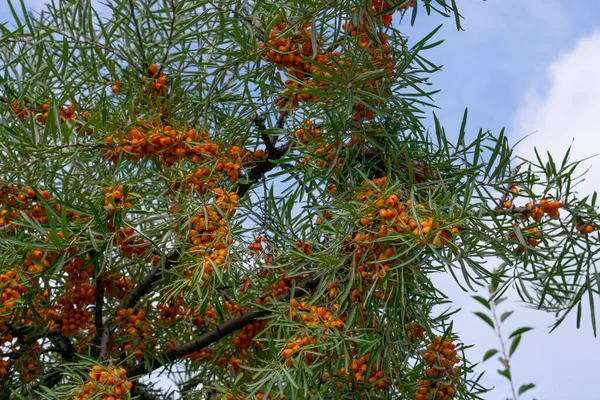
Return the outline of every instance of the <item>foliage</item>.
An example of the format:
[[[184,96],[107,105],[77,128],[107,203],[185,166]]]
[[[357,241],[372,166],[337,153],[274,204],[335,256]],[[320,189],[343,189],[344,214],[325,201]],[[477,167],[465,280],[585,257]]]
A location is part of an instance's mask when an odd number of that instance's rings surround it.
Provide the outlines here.
[[[505,297],[495,298],[495,292],[498,288],[498,280],[493,279],[489,288],[490,292],[490,298],[486,299],[480,296],[473,296],[473,298],[486,308],[487,312],[475,312],[475,314],[494,330],[498,338],[501,348],[500,350],[495,348],[490,349],[483,355],[483,362],[499,354],[498,359],[502,367],[497,373],[509,380],[512,394],[511,400],[516,400],[525,392],[535,387],[535,383],[522,384],[517,392],[515,388],[513,376],[511,369],[511,358],[517,349],[521,341],[523,334],[533,329],[532,327],[519,327],[510,334],[506,341],[502,333],[502,324],[513,314],[514,310],[506,311],[501,314],[499,319],[497,312],[497,306],[508,298]],[[510,340],[510,347],[507,346],[507,340]]]
[[[467,111],[456,140],[450,140],[434,113],[434,131],[424,128],[424,120],[434,106],[428,77],[440,68],[424,58],[425,51],[440,44],[435,31],[418,41],[409,41],[398,28],[436,13],[452,18],[459,30],[461,18],[454,0],[252,1],[230,0],[112,0],[100,9],[88,1],[53,1],[39,16],[27,14],[22,3],[9,2],[16,26],[1,26],[0,50],[0,294],[0,381],[6,397],[15,398],[263,398],[358,398],[475,399],[485,392],[465,355],[451,314],[433,308],[450,301],[429,279],[442,272],[470,292],[496,281],[492,303],[513,285],[526,303],[557,314],[557,325],[575,308],[580,322],[582,302],[589,302],[595,334],[594,302],[599,280],[594,265],[598,252],[596,196],[576,198],[576,164],[566,157],[561,162],[517,159],[503,132],[466,133]],[[175,382],[175,393],[160,392],[145,376],[158,369]]]

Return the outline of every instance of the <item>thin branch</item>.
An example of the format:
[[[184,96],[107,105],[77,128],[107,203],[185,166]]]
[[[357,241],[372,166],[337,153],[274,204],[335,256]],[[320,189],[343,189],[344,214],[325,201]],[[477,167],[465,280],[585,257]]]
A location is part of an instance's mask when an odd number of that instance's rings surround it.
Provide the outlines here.
[[[217,10],[223,13],[231,13],[233,14],[250,25],[255,36],[263,43],[265,39],[265,35],[262,29],[258,26],[257,26],[255,22],[247,16],[235,10],[228,8],[223,8],[217,5],[211,0],[207,1]]]
[[[139,386],[136,385],[132,387],[131,391],[131,395],[133,396],[137,396],[137,400],[156,400],[157,397],[152,395],[139,387]]]
[[[506,350],[506,346],[502,336],[501,327],[497,317],[496,310],[496,305],[494,301],[490,301],[492,315],[495,325],[495,330],[498,338],[500,342],[503,356],[504,363],[503,363],[506,369],[509,373],[508,376],[513,397],[514,400],[518,400],[510,371],[509,356]],[[494,295],[490,291],[490,296]]]
[[[100,342],[100,351],[98,357],[98,361],[102,362],[108,359],[108,348],[110,344],[111,329],[108,327],[102,329],[102,332]]]
[[[252,186],[260,180],[268,172],[278,166],[276,164],[269,161],[275,161],[280,159],[287,153],[291,146],[291,142],[288,143],[280,147],[275,149],[274,153],[264,161],[256,164],[249,172],[248,177],[247,176],[248,182],[238,185],[236,192],[240,198],[244,196]]]
[[[162,256],[160,263],[152,268],[148,273],[132,290],[126,297],[121,308],[109,315],[104,322],[104,327],[103,331],[97,330],[93,339],[92,338],[92,343],[98,343],[99,339],[101,342],[101,352],[103,349],[103,343],[110,341],[110,337],[113,327],[112,323],[120,309],[134,308],[137,303],[143,296],[149,292],[154,283],[162,277],[162,271],[171,269],[180,257],[180,253],[179,250],[174,250],[166,257]],[[105,338],[105,332],[108,337]]]
[[[159,73],[163,69],[168,57],[170,48],[173,44],[173,36],[175,29],[175,23],[177,10],[177,6],[175,5],[174,0],[169,0],[169,4],[171,8],[171,12],[172,16],[170,23],[170,28],[167,45],[165,51],[165,53],[161,62]]]
[[[142,71],[146,71],[148,67],[146,59],[146,53],[140,29],[139,28],[139,24],[136,16],[135,11],[133,0],[129,0],[130,15],[135,28],[135,30],[142,58]]]
[[[103,281],[101,275],[99,275],[96,280],[96,284],[95,295],[96,293],[94,316],[94,321],[96,332],[104,333],[103,311],[104,305],[104,286]]]
[[[182,398],[186,398],[190,395],[185,392],[190,392],[193,388],[202,383],[204,387],[204,385],[208,386],[206,383],[206,379],[207,377],[205,373],[200,373],[183,384],[179,390],[179,393],[184,393]]]
[[[64,362],[68,362],[67,363],[75,361],[75,349],[73,345],[70,340],[66,337],[61,337],[53,344],[62,350],[58,353],[62,356]],[[46,387],[51,389],[53,387],[61,381],[63,376],[62,373],[62,365],[59,365],[47,374],[40,383],[39,385]],[[36,386],[31,389],[36,389]]]
[[[277,140],[275,136],[272,136],[266,133],[267,129],[265,122],[265,118],[256,114],[254,114],[251,119],[252,119],[255,125],[260,132],[262,140],[266,148],[267,158],[274,154],[276,150],[274,144]]]
[[[227,321],[208,332],[179,346],[168,349],[163,351],[154,359],[154,363],[141,362],[127,369],[127,377],[134,377],[146,374],[182,358],[189,354],[193,353],[207,347],[212,344],[217,342],[228,335],[242,328],[257,319],[265,317],[271,314],[273,310],[263,309],[245,312]],[[304,295],[316,287],[320,279],[314,277],[303,280],[294,290],[289,290],[275,299],[280,302],[288,302],[291,298]],[[295,293],[302,290],[305,293]]]
[[[285,121],[286,121],[288,114],[289,116],[289,111],[285,111],[281,113],[280,114],[277,121],[275,125],[275,128],[279,129],[283,129],[285,125]]]
[[[48,27],[51,32],[62,36],[74,42],[97,48],[113,54],[114,55],[124,61],[129,61],[130,59],[126,55],[115,49],[104,44],[95,41],[91,41],[75,37],[66,32]]]

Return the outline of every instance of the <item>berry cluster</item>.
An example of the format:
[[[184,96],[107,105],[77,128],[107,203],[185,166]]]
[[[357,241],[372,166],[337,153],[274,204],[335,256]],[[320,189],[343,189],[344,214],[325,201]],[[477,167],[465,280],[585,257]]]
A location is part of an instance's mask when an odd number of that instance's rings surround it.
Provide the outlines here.
[[[45,204],[50,206],[60,215],[62,207],[51,198],[48,190],[38,191],[39,195],[31,188],[20,187],[0,181],[0,229],[8,233],[13,232],[16,226],[20,225],[23,221],[21,214],[22,211],[30,218],[43,225],[48,221],[48,211]],[[68,220],[72,221],[80,217],[80,214],[67,209],[66,215]]]
[[[296,299],[292,299],[290,303],[292,318],[300,322],[309,327],[314,326],[325,326],[325,333],[331,328],[342,330],[347,317],[344,314],[337,316],[333,313],[340,307],[336,304],[333,305],[333,312],[324,307],[318,307],[314,305],[311,305],[305,302],[300,303]]]
[[[240,332],[231,340],[236,349],[240,357],[248,357],[247,349],[254,345],[260,346],[260,343],[254,341],[255,336],[262,332],[267,324],[267,320],[256,320],[244,326]]]
[[[365,203],[367,210],[373,207],[378,211],[371,211],[359,219],[361,225],[373,228],[378,227],[377,237],[381,238],[389,235],[400,234],[410,234],[421,237],[417,241],[418,246],[424,243],[432,243],[438,246],[442,246],[451,240],[452,236],[459,231],[459,226],[454,226],[450,228],[440,229],[441,223],[433,218],[423,205],[413,203],[410,199],[403,201],[396,195],[382,196],[382,191],[388,183],[386,176],[364,184],[367,188],[355,197],[358,202]],[[361,242],[371,239],[370,234],[358,235],[354,238],[355,242]],[[376,223],[376,213],[379,218],[379,223]],[[363,255],[359,251],[358,258]],[[392,257],[392,253],[386,257]],[[369,240],[367,244],[372,245]],[[418,218],[414,218],[415,213]]]
[[[345,377],[350,381],[354,381],[357,385],[365,383],[379,389],[384,389],[388,387],[390,380],[386,378],[383,370],[381,361],[372,363],[370,371],[368,369],[368,364],[370,363],[371,351],[361,356],[358,355],[358,351],[354,349],[351,350],[349,364],[349,369],[343,367],[338,371],[338,375]],[[366,378],[368,374],[368,380]]]
[[[299,30],[297,29],[284,33],[287,23],[282,20],[276,24],[270,33],[269,38],[260,48],[265,50],[264,58],[268,62],[276,64],[279,70],[285,69],[286,73],[294,77],[297,81],[289,80],[285,82],[286,88],[275,103],[283,110],[289,107],[296,107],[301,102],[318,99],[317,94],[311,94],[309,91],[320,86],[310,77],[325,74],[321,65],[336,71],[330,59],[339,57],[339,52],[326,52],[320,44],[314,49],[312,33],[308,30],[310,24],[305,25]]]
[[[236,209],[239,203],[239,196],[234,192],[226,193],[222,188],[216,188],[212,190],[214,198],[213,204],[206,206],[206,209],[192,218],[189,234],[189,239],[193,245],[190,249],[190,253],[203,256],[205,260],[203,264],[205,281],[208,281],[211,273],[215,267],[225,268],[228,255],[227,247],[231,244],[232,240],[229,230],[227,218],[232,216]]]
[[[101,275],[104,286],[105,296],[112,297],[116,298],[120,300],[124,299],[129,292],[133,289],[135,285],[128,276],[125,275],[121,272],[115,272],[103,271]]]
[[[534,247],[539,246],[539,241],[535,238],[541,236],[541,232],[537,226],[535,226],[525,230],[522,234],[524,238],[528,243],[530,245]],[[519,246],[518,250],[519,254],[523,254],[525,250],[524,246]],[[514,231],[508,236],[511,238],[515,238],[517,235]],[[514,222],[515,229],[520,229],[519,223]]]
[[[129,392],[132,387],[132,383],[127,379],[126,370],[123,368],[118,368],[99,366],[95,365],[88,374],[90,379],[85,385],[85,389],[75,391],[75,400],[82,400],[90,398],[108,400],[117,400],[129,398]]]
[[[315,139],[319,140],[322,136],[322,130],[314,126],[313,120],[308,120],[304,122],[307,127],[296,130],[293,135],[300,143],[304,144],[308,144]]]
[[[384,77],[392,77],[394,74],[394,64],[391,52],[391,47],[388,42],[388,35],[382,32],[377,32],[375,27],[374,29],[366,18],[364,21],[357,26],[352,23],[345,23],[341,26],[348,31],[348,36],[356,38],[359,47],[363,49],[369,54],[372,64],[367,67],[362,67],[360,72],[364,73],[370,70],[378,70],[382,72],[371,79],[364,83],[364,90],[368,91],[379,97],[389,95],[389,90],[383,90],[385,81]],[[353,119],[354,121],[369,120],[375,119],[375,112],[364,104],[359,102],[355,105]],[[372,106],[376,107],[380,105],[380,100],[375,100]]]
[[[39,309],[39,314],[47,320],[50,329],[61,330],[63,336],[69,336],[78,333],[79,329],[84,329],[89,327],[93,315],[87,310],[87,306],[95,303],[95,287],[88,283],[93,274],[93,266],[87,264],[88,260],[81,257],[76,257],[65,264],[64,269],[67,274],[67,289],[64,295],[57,298],[53,307],[49,309]]]
[[[391,8],[396,2],[389,0],[372,0],[372,9],[374,14],[378,14],[383,12]],[[381,16],[381,24],[388,28],[392,21],[392,16],[395,10],[389,11],[391,12],[386,13]],[[410,7],[414,7],[414,0],[400,0],[397,2],[403,2],[403,4],[397,9],[401,10],[405,10]]]
[[[18,267],[13,267],[13,268],[0,274],[0,333],[4,334],[0,338],[0,342],[3,340],[8,340],[4,335],[8,330],[9,323],[13,314],[13,310],[17,305],[21,298],[21,293],[26,292],[26,287],[21,278],[21,275]]]
[[[595,231],[597,227],[593,225],[588,223],[588,224],[584,223],[582,220],[578,219],[577,218],[575,228],[580,234],[585,235],[589,234]]]
[[[36,377],[40,375],[42,366],[40,358],[41,346],[36,342],[35,342],[26,346],[21,346],[21,353],[15,362],[15,368],[24,383],[31,383]]]
[[[193,129],[187,131],[174,128],[170,126],[158,126],[154,124],[148,124],[141,121],[138,127],[130,129],[126,132],[108,136],[104,139],[105,147],[101,149],[110,161],[117,162],[121,154],[126,158],[136,160],[145,157],[156,157],[160,156],[163,162],[170,166],[180,159],[188,158],[194,162],[200,162],[207,158],[211,159],[217,156],[218,146],[210,141],[207,130],[197,131]]]
[[[17,100],[13,100],[10,104],[10,106],[17,117],[23,122],[29,115],[37,115],[37,121],[45,125],[49,117],[50,101],[42,105],[40,110],[36,107],[27,107],[20,104]],[[86,111],[85,111],[78,115],[74,104],[68,105],[70,106],[58,108],[58,119],[61,124],[70,121],[76,121],[78,118],[85,123],[90,118],[90,114]],[[92,129],[86,129],[85,134],[92,134]],[[81,129],[80,125],[77,129],[78,133]]]
[[[257,156],[261,157],[265,154],[257,151],[254,155],[247,150],[238,146],[232,146],[229,151],[222,155],[220,153],[218,146],[216,146],[212,166],[204,166],[200,168],[193,173],[188,174],[186,182],[187,187],[200,194],[204,194],[217,187],[221,175],[226,177],[232,182],[237,182],[243,165],[247,164],[254,165],[254,163],[249,161]]]
[[[185,315],[185,310],[183,304],[184,299],[182,295],[177,295],[169,299],[167,303],[159,302],[156,307],[159,311],[160,315],[159,319],[168,325],[174,323],[177,319],[177,318]]]
[[[147,240],[140,238],[132,227],[128,226],[120,229],[118,233],[114,238],[114,244],[118,244],[123,255],[128,258],[132,258],[135,256],[139,258],[147,257],[152,250],[150,242]],[[154,256],[148,257],[148,261],[158,261],[157,257]]]
[[[288,342],[282,354],[285,359],[285,365],[289,367],[293,366],[292,358],[297,358],[297,356],[302,356],[303,360],[306,364],[311,364],[320,357],[316,354],[314,345],[317,343],[315,338],[309,336],[305,334],[303,336],[297,339]]]
[[[137,360],[142,360],[145,347],[155,342],[153,328],[146,319],[146,313],[140,309],[136,310],[129,308],[127,309],[120,309],[117,313],[115,321],[119,331],[118,339],[118,343],[113,344],[109,351],[110,353],[114,353],[118,350],[127,352],[134,355]]]
[[[527,210],[526,215],[531,216],[532,220],[539,221],[543,216],[545,214],[552,218],[560,217],[560,213],[559,209],[563,206],[562,202],[558,201],[550,201],[546,199],[541,199],[538,205],[531,202],[526,203]],[[510,207],[506,207],[508,204],[504,204],[506,208],[512,208],[512,204],[510,204]]]
[[[116,213],[118,208],[128,209],[133,205],[129,202],[131,200],[129,195],[124,195],[123,186],[119,185],[116,189],[104,188],[105,198],[104,202],[106,211],[108,216],[112,216]]]
[[[257,236],[253,242],[248,246],[251,255],[255,255],[257,256],[261,254],[263,250],[263,247],[262,242],[264,242],[268,239],[266,237],[258,236]]]
[[[168,81],[163,72],[161,68],[157,64],[153,64],[149,66],[148,71],[144,78],[151,79],[152,83],[152,88],[157,96],[159,95],[168,96]]]
[[[453,399],[455,390],[455,383],[459,369],[455,366],[460,360],[455,349],[455,345],[450,338],[442,341],[440,336],[433,338],[432,343],[428,345],[422,356],[428,366],[424,371],[425,379],[418,379],[418,388],[415,394],[415,400],[424,400],[433,399],[448,400]]]
[[[409,341],[413,343],[417,343],[421,341],[424,337],[424,333],[425,331],[424,327],[419,324],[418,322],[414,321],[405,325],[405,328],[407,332],[407,336]]]

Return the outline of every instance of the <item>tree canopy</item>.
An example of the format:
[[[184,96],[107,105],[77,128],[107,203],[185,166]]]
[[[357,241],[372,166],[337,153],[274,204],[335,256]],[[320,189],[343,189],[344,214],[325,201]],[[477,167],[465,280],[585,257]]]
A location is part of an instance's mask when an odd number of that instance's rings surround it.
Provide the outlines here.
[[[459,131],[447,134],[437,116],[430,76],[441,68],[426,59],[426,51],[440,44],[439,27],[421,39],[406,38],[402,29],[438,13],[461,29],[461,16],[455,0],[436,0],[188,0],[54,1],[38,14],[27,13],[24,4],[8,0],[14,22],[0,27],[0,386],[3,398],[112,399],[194,398],[219,399],[352,399],[356,398],[477,399],[488,390],[478,383],[482,369],[465,358],[460,326],[452,324],[453,312],[434,307],[452,302],[430,279],[442,273],[469,293],[490,286],[490,298],[475,297],[486,309],[478,316],[494,329],[509,316],[496,317],[494,309],[511,287],[530,305],[556,314],[556,326],[574,311],[578,326],[587,303],[596,334],[594,303],[599,289],[596,195],[580,198],[575,191],[577,161],[539,156],[532,161],[517,157],[503,132],[466,132],[467,110]],[[503,351],[501,373],[511,379],[508,361],[527,328],[512,333],[510,349]],[[159,389],[147,376],[155,370],[174,382],[170,390]]]

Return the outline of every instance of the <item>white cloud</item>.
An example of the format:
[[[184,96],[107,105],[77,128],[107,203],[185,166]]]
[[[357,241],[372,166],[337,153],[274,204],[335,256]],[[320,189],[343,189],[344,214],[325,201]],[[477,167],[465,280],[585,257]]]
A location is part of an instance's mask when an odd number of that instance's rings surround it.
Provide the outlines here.
[[[562,160],[568,146],[572,146],[570,160],[582,159],[600,152],[600,54],[600,29],[577,40],[574,47],[560,55],[545,68],[545,75],[526,77],[531,86],[525,93],[514,117],[511,133],[513,143],[535,131],[517,147],[517,155],[530,159],[535,157],[534,146],[542,155],[549,151],[555,160]],[[499,312],[514,309],[516,313],[503,324],[502,331],[505,338],[515,329],[522,326],[532,326],[534,330],[525,334],[519,348],[515,354],[511,367],[517,388],[522,384],[533,382],[538,386],[526,394],[523,399],[559,400],[573,398],[592,400],[599,398],[595,393],[592,373],[595,361],[600,357],[600,345],[593,336],[589,315],[589,307],[584,306],[581,330],[575,328],[575,316],[571,315],[555,332],[548,334],[554,321],[554,314],[523,307],[515,292],[508,294],[511,299],[501,306]],[[434,277],[435,283],[453,300],[455,307],[463,308],[454,318],[455,327],[464,343],[476,345],[467,352],[470,362],[479,362],[486,350],[493,347],[498,348],[499,343],[492,330],[483,322],[473,315],[472,311],[484,311],[482,307],[461,290],[445,275]],[[490,400],[503,400],[511,395],[509,383],[495,372],[500,364],[495,360],[491,360],[477,367],[476,371],[488,370],[481,382],[485,387],[495,387],[492,392],[483,396]],[[577,187],[581,196],[600,189],[600,167],[592,165],[600,163],[599,157],[583,163],[579,172],[591,167],[583,184]],[[485,289],[477,291],[480,296],[487,297]],[[566,382],[581,382],[575,387]],[[557,385],[558,379],[565,385]]]
[[[568,146],[572,144],[571,159],[582,159],[600,152],[600,68],[600,29],[578,40],[574,49],[559,56],[548,69],[545,88],[533,88],[529,90],[515,118],[513,131],[515,138],[521,138],[532,132],[536,132],[521,143],[518,148],[519,155],[530,159],[534,154],[534,146],[542,153],[550,152],[555,160],[564,155]],[[594,165],[587,175],[585,183],[579,188],[581,194],[587,194],[600,189],[600,168]],[[581,165],[585,167],[600,162],[600,159],[593,159]]]
[[[600,152],[600,51],[600,29],[578,39],[571,50],[561,54],[550,64],[543,79],[531,79],[536,85],[527,91],[514,118],[512,133],[513,143],[530,134],[517,148],[517,154],[528,159],[535,158],[534,147],[538,149],[543,160],[547,160],[546,152],[550,152],[555,161],[560,162],[571,145],[570,160],[581,160]],[[556,385],[556,378],[560,377],[561,382],[581,382],[585,387],[577,389],[577,398],[594,400],[598,396],[592,393],[594,386],[584,383],[592,377],[588,374],[594,367],[594,360],[600,357],[599,341],[593,338],[589,316],[590,310],[584,306],[582,330],[575,330],[574,314],[570,316],[557,331],[549,335],[543,327],[553,322],[552,316],[539,311],[529,310],[519,310],[520,320],[526,319],[528,324],[539,328],[525,336],[529,341],[516,353],[520,357],[516,363],[519,375],[526,376],[539,385],[532,394],[544,399],[556,399],[571,398],[573,385]],[[600,191],[600,169],[597,165],[600,159],[595,158],[582,163],[579,172],[591,167],[583,183],[578,188],[579,196],[590,194],[595,190]]]

